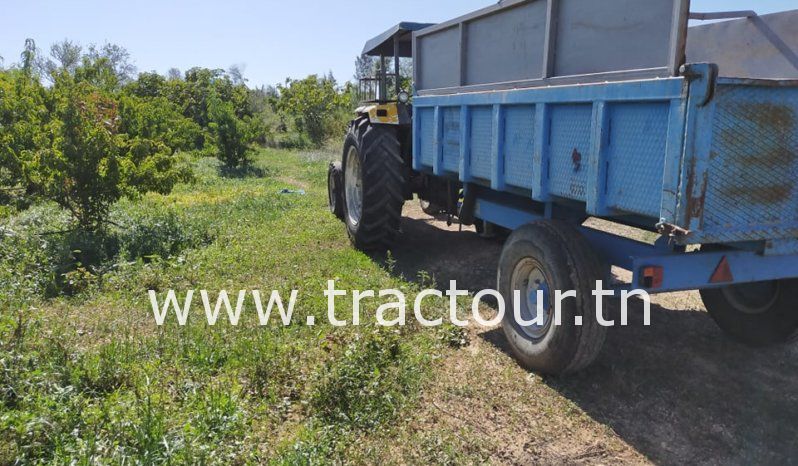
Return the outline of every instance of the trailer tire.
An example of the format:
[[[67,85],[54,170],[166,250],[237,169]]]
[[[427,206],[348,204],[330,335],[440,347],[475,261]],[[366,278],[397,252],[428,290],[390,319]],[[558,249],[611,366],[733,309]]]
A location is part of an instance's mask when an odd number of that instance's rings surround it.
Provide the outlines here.
[[[437,204],[427,201],[423,199],[419,199],[419,205],[423,212],[428,215],[434,217],[444,212],[446,210]]]
[[[715,289],[700,290],[702,299],[709,314],[724,332],[737,341],[752,347],[762,347],[780,344],[792,341],[798,338],[798,278],[736,285]]]
[[[366,251],[388,249],[394,242],[399,232],[406,180],[406,171],[401,152],[401,146],[396,129],[386,125],[371,125],[366,117],[352,123],[346,138],[342,167],[343,173],[343,199],[344,219],[350,239],[356,248]]]
[[[575,228],[561,221],[543,220],[523,226],[511,234],[502,252],[498,270],[498,288],[506,304],[506,311],[502,328],[519,363],[528,369],[548,375],[564,375],[582,370],[592,363],[600,351],[606,337],[606,328],[601,326],[595,318],[592,291],[597,280],[603,277],[602,263],[587,242]],[[538,327],[523,327],[514,319],[513,290],[521,290],[521,314],[527,321],[535,317],[536,311],[529,311],[535,304],[524,296],[537,295],[535,290],[546,288],[552,296],[555,290],[576,290],[578,297],[562,300],[562,325],[553,325],[553,299],[549,296],[546,306],[548,316],[547,323]],[[581,319],[582,326],[576,325],[577,316]]]
[[[340,162],[331,162],[328,169],[328,204],[331,213],[341,220],[344,220],[343,193],[343,174]]]

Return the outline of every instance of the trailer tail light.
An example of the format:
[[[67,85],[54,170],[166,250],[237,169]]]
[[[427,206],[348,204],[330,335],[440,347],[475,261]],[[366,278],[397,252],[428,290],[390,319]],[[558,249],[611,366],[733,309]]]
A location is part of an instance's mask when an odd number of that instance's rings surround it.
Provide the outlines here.
[[[660,266],[647,266],[642,269],[642,284],[643,288],[648,289],[658,289],[662,287],[664,278],[664,268]]]

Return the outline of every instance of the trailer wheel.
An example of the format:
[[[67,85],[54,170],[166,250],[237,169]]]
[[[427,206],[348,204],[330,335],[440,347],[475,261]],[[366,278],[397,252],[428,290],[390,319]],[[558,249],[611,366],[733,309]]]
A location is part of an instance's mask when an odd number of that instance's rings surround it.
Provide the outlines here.
[[[749,346],[760,347],[784,343],[798,338],[798,280],[794,279],[735,285],[714,289],[701,290],[701,296],[707,310],[721,329],[734,339]]]
[[[445,209],[437,204],[421,199],[419,199],[419,204],[423,212],[428,215],[433,217],[442,213]]]
[[[405,169],[399,140],[395,129],[385,125],[370,125],[367,119],[362,119],[352,125],[345,141],[343,164],[343,197],[344,219],[350,239],[356,248],[363,250],[385,250],[394,242],[400,227],[402,207],[404,202]]]
[[[328,169],[328,204],[331,213],[341,220],[344,220],[343,196],[342,192],[343,174],[340,162],[331,162]]]
[[[602,268],[600,260],[576,229],[565,222],[546,220],[526,225],[513,232],[506,243],[501,256],[498,273],[498,288],[507,304],[503,330],[519,362],[528,369],[549,375],[563,375],[581,370],[589,365],[599,353],[605,339],[606,331],[595,318],[592,291],[597,280],[602,278]],[[545,315],[541,324],[523,327],[514,319],[513,300],[513,289],[521,292],[520,315],[526,320],[533,320],[537,314],[537,290],[543,290]],[[555,290],[567,291],[576,289],[577,297],[562,300],[562,325],[554,325],[554,304]],[[581,326],[575,324],[581,319]]]

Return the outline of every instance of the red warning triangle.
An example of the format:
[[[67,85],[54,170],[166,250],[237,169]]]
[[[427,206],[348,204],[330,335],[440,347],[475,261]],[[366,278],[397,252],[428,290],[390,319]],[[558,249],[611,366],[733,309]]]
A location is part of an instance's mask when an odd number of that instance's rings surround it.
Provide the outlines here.
[[[724,256],[716,268],[710,279],[710,283],[716,284],[721,283],[726,283],[733,282],[734,278],[727,258],[728,257]]]

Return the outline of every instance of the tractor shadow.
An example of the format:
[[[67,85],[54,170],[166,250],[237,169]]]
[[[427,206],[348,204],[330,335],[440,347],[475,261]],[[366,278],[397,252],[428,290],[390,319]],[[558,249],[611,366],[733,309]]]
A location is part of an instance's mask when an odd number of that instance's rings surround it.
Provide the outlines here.
[[[579,406],[592,418],[609,427],[631,446],[654,462],[662,464],[708,463],[712,464],[795,463],[798,457],[798,346],[763,349],[751,349],[727,340],[703,309],[695,294],[681,293],[655,297],[651,309],[651,326],[643,326],[643,302],[631,300],[629,326],[609,328],[606,344],[596,362],[584,372],[564,378],[546,378],[545,383]],[[450,280],[457,280],[461,289],[478,290],[495,287],[495,275],[502,242],[482,239],[474,233],[459,233],[456,227],[447,228],[421,214],[403,220],[404,239],[392,254],[391,271],[413,281],[422,270],[433,277],[438,288],[447,288]],[[512,357],[501,329],[481,332],[482,339]],[[616,319],[620,316],[618,302],[609,301],[607,306]]]

